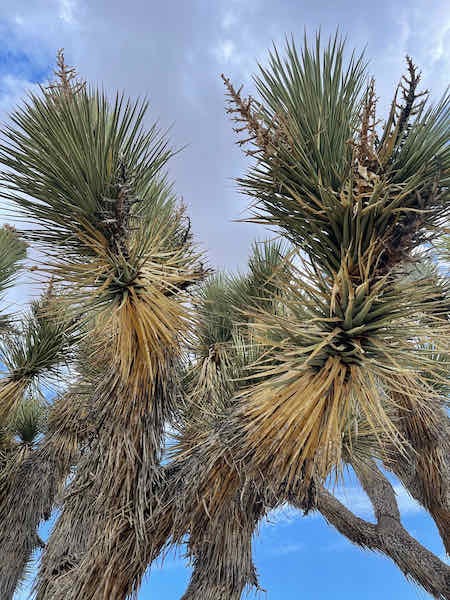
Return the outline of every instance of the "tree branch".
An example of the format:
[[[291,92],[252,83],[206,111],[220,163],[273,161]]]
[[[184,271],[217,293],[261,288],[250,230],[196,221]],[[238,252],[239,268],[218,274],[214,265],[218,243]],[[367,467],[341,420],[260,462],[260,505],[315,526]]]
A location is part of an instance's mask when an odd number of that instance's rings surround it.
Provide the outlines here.
[[[378,528],[387,527],[392,526],[392,520],[396,522],[400,522],[400,514],[394,490],[391,484],[378,468],[374,461],[366,465],[356,463],[352,465],[365,492],[370,499],[373,506]]]
[[[450,568],[409,534],[402,525],[394,490],[389,482],[374,464],[367,468],[358,467],[357,473],[362,485],[372,502],[377,520],[375,525],[356,516],[334,496],[319,484],[316,491],[316,507],[330,524],[351,541],[361,547],[382,553],[390,558],[399,567],[406,577],[412,579],[435,598],[442,600],[450,600]],[[303,509],[302,500],[291,499],[296,507]]]
[[[376,526],[358,517],[343,505],[336,497],[323,487],[319,487],[317,495],[317,508],[325,518],[329,524],[333,525],[337,530],[352,542],[361,547],[367,549],[373,549],[374,542],[377,537]]]

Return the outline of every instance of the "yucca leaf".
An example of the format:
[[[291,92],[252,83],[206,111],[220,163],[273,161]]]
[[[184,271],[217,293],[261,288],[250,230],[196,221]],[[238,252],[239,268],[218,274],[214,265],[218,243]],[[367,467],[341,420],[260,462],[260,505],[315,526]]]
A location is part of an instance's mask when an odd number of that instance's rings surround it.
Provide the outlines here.
[[[7,419],[10,414],[19,404],[26,390],[53,387],[63,368],[69,364],[73,356],[73,349],[78,337],[77,327],[61,299],[50,290],[38,300],[33,302],[30,311],[25,314],[21,325],[3,339],[0,345],[0,353],[1,361],[6,369],[6,374],[0,383],[0,413],[2,420]]]

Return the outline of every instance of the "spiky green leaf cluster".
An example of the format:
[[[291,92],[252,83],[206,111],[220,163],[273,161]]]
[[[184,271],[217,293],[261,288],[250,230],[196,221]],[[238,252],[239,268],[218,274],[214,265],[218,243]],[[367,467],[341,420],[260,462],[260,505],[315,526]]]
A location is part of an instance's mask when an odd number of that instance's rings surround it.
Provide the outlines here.
[[[399,85],[387,121],[382,127],[377,119],[374,82],[368,80],[363,57],[353,54],[347,59],[343,42],[336,35],[323,49],[319,35],[311,46],[306,39],[301,54],[288,41],[284,58],[275,49],[254,80],[260,100],[244,99],[225,77],[232,117],[248,137],[240,142],[255,159],[246,177],[239,180],[242,190],[253,197],[254,220],[278,229],[292,244],[302,266],[284,286],[283,311],[251,310],[253,336],[266,350],[260,362],[261,383],[240,394],[235,427],[242,423],[242,456],[253,455],[258,468],[293,481],[306,463],[313,464],[322,477],[341,462],[342,440],[352,428],[352,417],[363,414],[373,433],[399,438],[385,401],[402,389],[406,412],[413,405],[426,421],[427,398],[442,380],[444,358],[449,348],[448,296],[432,277],[425,275],[412,282],[407,272],[419,246],[440,234],[449,217],[450,129],[450,95],[447,91],[436,105],[427,107],[427,96],[419,90],[420,74],[408,57],[407,74]]]
[[[121,298],[125,289],[134,284],[150,261],[157,267],[174,259],[174,255],[184,253],[173,268],[190,268],[195,259],[189,248],[190,237],[188,223],[177,206],[170,187],[161,171],[172,154],[166,139],[154,124],[149,130],[142,127],[147,108],[147,102],[130,102],[119,96],[111,103],[103,93],[83,87],[75,90],[57,85],[31,97],[11,116],[12,123],[6,128],[0,150],[0,162],[9,169],[3,173],[3,182],[8,191],[6,196],[14,201],[21,215],[38,225],[27,232],[29,238],[41,245],[48,257],[46,268],[64,280],[80,285],[96,287],[100,294]]]
[[[12,124],[5,129],[1,153],[1,162],[12,170],[3,176],[12,198],[27,217],[32,215],[43,228],[30,235],[52,248],[63,247],[67,252],[91,254],[92,249],[80,240],[80,232],[92,229],[101,232],[110,241],[113,233],[114,205],[117,196],[122,167],[127,169],[127,176],[133,183],[134,193],[139,194],[148,186],[154,176],[166,162],[171,153],[155,126],[144,132],[141,127],[147,107],[146,103],[137,102],[133,104],[118,95],[111,106],[105,95],[94,90],[90,91],[84,88],[73,94],[67,94],[65,89],[57,87],[40,95],[34,94],[11,117]]]
[[[52,391],[59,385],[58,381],[63,371],[71,362],[75,345],[79,334],[78,329],[63,300],[54,294],[51,285],[48,291],[38,300],[32,302],[30,310],[23,315],[22,322],[0,342],[0,359],[4,367],[4,377],[0,382],[0,416],[5,423],[20,405],[23,397],[30,393],[37,397]]]
[[[253,366],[264,350],[263,346],[255,341],[248,324],[252,319],[250,311],[266,310],[275,313],[280,307],[281,286],[290,278],[290,268],[286,260],[288,247],[279,241],[254,242],[249,260],[247,273],[234,275],[221,273],[212,276],[194,291],[193,300],[197,316],[193,343],[191,348],[192,362],[187,370],[185,383],[189,399],[187,413],[183,416],[189,427],[193,425],[195,415],[201,428],[205,426],[206,421],[212,423],[223,417],[236,391],[240,388],[250,384]]]
[[[4,292],[12,285],[15,276],[20,269],[22,261],[26,258],[26,244],[14,228],[4,224],[0,229],[0,299],[2,299]],[[11,326],[10,317],[3,312],[0,316],[0,330],[6,330]]]
[[[8,377],[12,380],[26,380],[31,381],[43,377],[49,381],[59,375],[58,368],[64,365],[68,365],[73,355],[73,346],[76,340],[76,325],[68,314],[62,300],[45,294],[41,299],[32,302],[29,312],[25,314],[18,331],[6,337],[1,346],[1,361],[7,367]]]
[[[448,217],[448,194],[450,151],[448,146],[450,97],[447,91],[436,105],[427,108],[418,89],[420,75],[409,61],[409,76],[398,90],[391,114],[380,132],[375,113],[376,100],[372,84],[368,85],[364,58],[353,54],[347,62],[344,44],[336,35],[323,50],[319,35],[313,48],[306,40],[300,56],[293,42],[287,44],[285,58],[276,49],[270,54],[268,67],[262,67],[254,80],[262,101],[243,100],[227,79],[231,105],[230,111],[249,133],[253,151],[258,159],[245,178],[240,180],[243,190],[255,198],[253,207],[258,221],[281,228],[293,242],[307,252],[316,267],[332,272],[340,269],[342,257],[348,255],[356,262],[376,241],[379,261],[388,260],[391,245],[402,245],[402,235],[414,235],[416,245],[421,238],[417,229],[441,226]]]
[[[0,227],[0,294],[12,284],[13,277],[19,268],[21,261],[26,257],[26,245],[14,228],[7,226]]]
[[[183,207],[178,205],[163,170],[173,152],[155,123],[149,130],[144,127],[147,102],[129,102],[118,95],[112,102],[102,93],[82,85],[74,85],[67,77],[67,68],[62,62],[58,80],[53,86],[29,97],[28,101],[12,115],[12,123],[6,130],[0,150],[0,161],[8,169],[3,173],[4,184],[21,215],[34,224],[27,234],[42,250],[41,270],[48,272],[65,286],[67,300],[84,321],[94,318],[95,335],[99,343],[93,353],[108,352],[116,365],[112,372],[127,379],[133,369],[136,389],[147,384],[135,382],[140,376],[155,380],[167,354],[176,349],[187,330],[189,310],[178,298],[191,284],[203,278],[204,271],[193,246],[189,220],[185,216]]]
[[[9,427],[12,435],[18,439],[19,443],[31,445],[36,442],[40,435],[44,434],[47,418],[48,408],[43,401],[32,397],[27,397],[21,402],[12,417]]]

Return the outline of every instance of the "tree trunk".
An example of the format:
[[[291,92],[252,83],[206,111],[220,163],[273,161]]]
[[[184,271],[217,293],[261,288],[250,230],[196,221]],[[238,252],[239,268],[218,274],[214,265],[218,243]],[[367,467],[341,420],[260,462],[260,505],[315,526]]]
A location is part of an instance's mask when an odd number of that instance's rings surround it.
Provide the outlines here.
[[[0,530],[0,599],[5,600],[11,599],[34,549],[38,546],[42,546],[37,535],[37,530],[41,521],[49,519],[57,495],[61,492],[72,465],[76,462],[80,437],[82,405],[76,403],[73,395],[68,394],[55,402],[49,419],[49,430],[42,446],[34,450],[30,454],[7,481],[7,489],[1,489],[0,513],[2,517],[2,526]]]
[[[62,512],[53,530],[42,559],[36,587],[36,600],[109,600],[122,599],[136,592],[147,567],[152,548],[147,521],[153,504],[158,503],[157,493],[164,478],[160,460],[165,425],[174,395],[174,389],[158,381],[152,382],[142,381],[142,385],[136,386],[131,394],[128,386],[111,371],[99,385],[91,402],[91,418],[96,432],[87,451],[78,463],[77,470],[64,501]]]
[[[267,509],[257,493],[253,486],[241,495],[241,489],[232,501],[210,520],[200,539],[196,539],[191,535],[189,542],[189,552],[194,558],[193,564],[194,568],[190,582],[182,600],[239,600],[245,588],[252,587],[258,588],[258,580],[252,556],[252,540],[255,528]]]

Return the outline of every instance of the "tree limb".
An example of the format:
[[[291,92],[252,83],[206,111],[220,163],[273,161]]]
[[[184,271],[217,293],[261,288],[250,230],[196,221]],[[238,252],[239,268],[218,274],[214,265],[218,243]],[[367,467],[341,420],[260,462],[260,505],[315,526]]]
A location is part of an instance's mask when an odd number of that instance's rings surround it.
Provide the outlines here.
[[[373,504],[377,522],[373,524],[356,516],[322,486],[318,485],[316,506],[328,522],[352,542],[363,548],[380,552],[392,559],[406,576],[421,586],[435,598],[442,600],[450,600],[450,568],[409,534],[401,524],[399,510],[392,486],[374,463],[367,467],[357,466],[355,469],[363,487]],[[294,503],[297,507],[303,508],[301,503]]]

